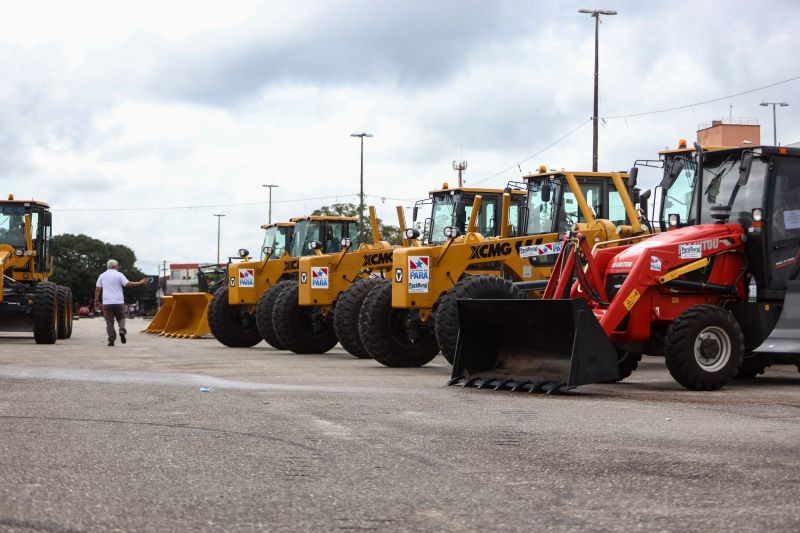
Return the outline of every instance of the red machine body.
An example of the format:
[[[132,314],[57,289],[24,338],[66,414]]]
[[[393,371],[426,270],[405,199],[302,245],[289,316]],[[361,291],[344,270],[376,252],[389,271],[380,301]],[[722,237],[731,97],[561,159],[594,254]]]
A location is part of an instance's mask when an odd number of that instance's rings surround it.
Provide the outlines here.
[[[579,279],[571,286],[570,298],[585,298],[591,307],[600,325],[613,343],[646,343],[650,339],[652,326],[660,322],[668,324],[689,307],[700,304],[716,304],[736,296],[744,299],[745,291],[742,273],[744,268],[743,239],[745,232],[739,224],[715,224],[680,228],[655,235],[641,242],[629,246],[601,249],[591,253],[581,235],[577,237],[578,245],[583,247],[582,257],[587,261],[586,278],[601,301],[591,298]],[[544,298],[553,297],[558,287],[568,280],[573,270],[570,264],[577,260],[576,254],[570,254],[559,278],[552,277]],[[707,259],[709,264],[673,278],[667,274]],[[681,292],[680,281],[687,281],[696,287],[690,292]],[[726,280],[737,280],[735,286],[726,285]]]

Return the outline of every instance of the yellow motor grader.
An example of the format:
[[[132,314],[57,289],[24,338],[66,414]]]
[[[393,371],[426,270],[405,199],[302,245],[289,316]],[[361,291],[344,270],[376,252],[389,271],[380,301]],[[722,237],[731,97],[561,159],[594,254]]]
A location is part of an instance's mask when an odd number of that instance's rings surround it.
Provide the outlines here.
[[[542,166],[540,173],[524,176],[527,198],[521,230],[513,235],[510,214],[511,194],[506,194],[496,212],[502,218],[499,237],[488,237],[481,233],[478,216],[482,197],[476,196],[466,232],[455,226],[442,226],[434,220],[431,230],[446,237],[442,244],[426,247],[397,248],[393,253],[392,281],[386,280],[370,290],[361,307],[359,321],[360,338],[370,356],[386,366],[401,367],[421,366],[432,360],[440,350],[452,365],[458,334],[457,299],[462,298],[507,298],[516,292],[511,282],[518,282],[521,290],[543,289],[560,249],[559,235],[578,228],[594,242],[603,242],[634,239],[652,232],[646,217],[641,216],[634,203],[645,205],[650,192],[643,193],[640,199],[635,188],[638,168],[632,169],[630,174],[621,172],[603,173],[563,171],[549,171]]]
[[[369,207],[373,244],[361,243],[355,250],[350,240],[343,240],[343,250],[337,254],[318,254],[300,259],[299,284],[288,284],[278,296],[272,316],[274,330],[284,347],[297,353],[323,353],[334,347],[337,341],[352,355],[361,358],[369,357],[358,335],[358,322],[362,301],[371,289],[382,282],[391,271],[394,246],[382,240],[376,220],[374,207]],[[447,217],[447,225],[464,225],[471,210],[474,198],[480,195],[484,200],[478,218],[481,222],[481,230],[488,235],[498,235],[500,229],[499,208],[504,191],[500,189],[474,188],[450,188],[445,185],[442,189],[431,191],[428,199],[419,201],[414,210],[415,223],[420,204],[431,204],[434,216],[425,221],[426,232],[424,236],[417,230],[406,228],[405,217],[402,207],[397,208],[398,220],[404,246],[420,247],[420,241],[433,244],[438,239],[430,233],[435,223],[442,224]],[[524,206],[525,191],[512,191],[512,208],[515,214]],[[519,224],[515,218],[514,227]]]
[[[2,268],[3,288],[0,298],[0,331],[33,331],[34,339],[37,344],[54,344],[57,340],[72,337],[72,289],[48,281],[54,272],[54,259],[51,252],[52,216],[47,203],[33,200],[15,200],[12,194],[8,199],[0,202],[0,264]]]
[[[321,252],[332,253],[340,251],[342,238],[357,242],[357,217],[327,216],[306,216],[292,220],[291,238],[286,232],[282,241],[277,238],[280,228],[276,229],[276,238],[271,246],[262,247],[263,256],[260,261],[247,260],[229,264],[226,285],[215,293],[208,306],[208,321],[212,334],[223,344],[230,347],[251,347],[264,340],[274,348],[284,349],[271,327],[259,328],[257,322],[271,323],[271,316],[274,299],[264,302],[262,296],[271,288],[277,285],[296,284],[299,257],[316,253],[308,247],[311,242],[319,243]],[[241,249],[239,254],[244,257],[250,255],[247,250]]]

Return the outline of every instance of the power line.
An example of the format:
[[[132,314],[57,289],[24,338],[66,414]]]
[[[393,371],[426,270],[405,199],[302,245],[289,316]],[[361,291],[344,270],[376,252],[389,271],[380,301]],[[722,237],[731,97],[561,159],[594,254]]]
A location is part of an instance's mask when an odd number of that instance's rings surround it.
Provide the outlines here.
[[[561,142],[575,133],[587,124],[591,122],[591,117],[566,134],[544,147],[535,153],[516,163],[504,169],[489,176],[471,182],[470,185],[478,184],[505,173],[532,159],[547,150]]]
[[[690,104],[637,113],[600,117],[600,120],[624,119],[657,114],[685,109],[716,102],[752,93],[794,81],[800,79],[800,75],[766,85],[737,93]],[[535,153],[519,162],[489,176],[473,182],[471,184],[477,184],[491,179],[507,172],[537,156],[559,143],[580,129],[593,119],[590,118],[568,133]]]
[[[193,209],[215,208],[222,207],[259,206],[264,206],[267,202],[246,202],[242,203],[212,204],[181,206],[156,206],[144,207],[122,208],[53,208],[50,210],[59,212],[76,211],[86,212],[121,211],[126,211],[130,212],[141,211],[166,210]],[[273,201],[273,204],[311,201],[316,200],[333,199],[352,196],[358,196],[358,194],[340,194],[338,195],[326,196],[302,198]]]
[[[632,118],[674,111],[698,106],[716,102],[748,94],[794,81],[800,79],[800,75],[794,77],[756,88],[725,96],[690,104],[656,110],[630,114],[600,117],[604,120]]]

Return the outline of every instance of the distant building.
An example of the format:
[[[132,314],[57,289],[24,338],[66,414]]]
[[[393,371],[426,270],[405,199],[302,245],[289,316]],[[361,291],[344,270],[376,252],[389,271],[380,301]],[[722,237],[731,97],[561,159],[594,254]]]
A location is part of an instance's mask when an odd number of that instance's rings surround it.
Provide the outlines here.
[[[757,146],[761,144],[760,133],[760,126],[757,119],[753,118],[728,117],[716,119],[698,125],[697,134],[697,142],[702,146],[732,147]]]
[[[170,273],[166,280],[166,294],[189,292],[198,292],[199,285],[197,275],[197,270],[200,265],[199,263],[174,263],[169,265]]]
[[[208,284],[224,276],[226,264],[188,263],[173,263],[169,265],[169,275],[159,278],[159,285],[158,298],[175,293],[198,292],[202,292],[208,290]],[[201,281],[198,277],[198,270],[203,270],[205,282]]]

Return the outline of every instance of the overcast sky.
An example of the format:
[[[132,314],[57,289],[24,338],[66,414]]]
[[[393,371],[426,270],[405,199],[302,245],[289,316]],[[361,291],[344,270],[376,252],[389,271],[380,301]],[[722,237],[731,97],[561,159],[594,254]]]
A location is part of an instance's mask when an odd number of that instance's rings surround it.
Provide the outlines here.
[[[617,9],[600,25],[601,81],[600,115],[610,117],[675,107],[734,94],[800,76],[800,4],[793,2],[590,2],[388,1],[347,1],[106,2],[7,2],[0,18],[0,176],[6,193],[49,201],[54,211],[54,233],[80,233],[133,247],[145,272],[156,273],[158,262],[208,262],[216,257],[216,213],[222,213],[222,256],[244,246],[257,251],[267,214],[267,191],[260,185],[274,182],[273,220],[284,220],[336,201],[357,202],[360,145],[349,133],[366,131],[375,135],[365,144],[365,190],[386,222],[395,223],[394,205],[408,206],[444,181],[455,182],[452,160],[468,160],[467,182],[499,187],[540,166],[591,169],[594,23],[579,7]],[[683,138],[693,140],[698,123],[725,116],[758,118],[763,142],[772,142],[772,113],[759,102],[787,100],[791,107],[778,109],[778,140],[783,144],[800,141],[800,80],[717,102],[654,115],[607,120],[600,126],[600,170],[622,170]],[[571,136],[535,157],[530,157],[582,124]]]

